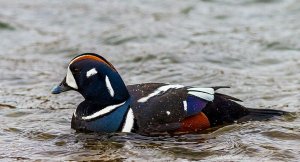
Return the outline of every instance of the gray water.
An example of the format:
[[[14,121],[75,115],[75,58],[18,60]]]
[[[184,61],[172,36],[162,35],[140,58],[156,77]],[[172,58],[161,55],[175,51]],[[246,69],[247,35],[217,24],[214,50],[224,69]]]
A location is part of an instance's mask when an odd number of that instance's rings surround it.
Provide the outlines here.
[[[40,0],[23,1],[13,0],[0,0],[0,161],[22,160],[27,161],[103,160],[128,161],[200,161],[298,161],[300,157],[300,46],[300,1],[294,0],[184,0],[139,0],[110,0],[104,1],[88,0],[84,1]],[[244,100],[243,105],[258,108],[270,108],[294,112],[294,114],[270,121],[235,124],[210,130],[203,134],[174,137],[159,137],[153,138],[132,134],[111,134],[107,135],[75,133],[70,127],[71,116],[76,107],[83,99],[78,93],[70,92],[60,95],[50,95],[50,89],[64,78],[67,65],[71,58],[83,52],[96,52],[107,58],[118,70],[127,84],[147,82],[163,82],[206,87],[221,85],[228,85],[233,88],[219,91]]]

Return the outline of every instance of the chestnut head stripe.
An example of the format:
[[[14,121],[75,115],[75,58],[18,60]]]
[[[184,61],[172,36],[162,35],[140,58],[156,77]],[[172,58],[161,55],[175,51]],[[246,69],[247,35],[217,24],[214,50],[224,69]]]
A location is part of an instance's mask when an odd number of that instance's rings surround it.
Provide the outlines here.
[[[70,62],[69,66],[73,63],[86,59],[96,60],[97,61],[101,62],[105,64],[111,68],[115,71],[116,71],[116,70],[112,64],[105,60],[99,57],[92,55],[81,55],[83,56],[79,56],[75,58]]]

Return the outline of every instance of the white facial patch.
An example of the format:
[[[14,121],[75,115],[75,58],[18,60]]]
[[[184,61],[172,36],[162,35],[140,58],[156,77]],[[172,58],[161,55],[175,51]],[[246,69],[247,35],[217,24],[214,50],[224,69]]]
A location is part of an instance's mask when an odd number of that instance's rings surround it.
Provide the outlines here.
[[[98,73],[95,68],[90,69],[88,72],[87,70],[86,77],[88,78]]]
[[[110,95],[113,97],[114,95],[114,91],[111,84],[109,79],[107,75],[105,78],[105,80],[106,86],[108,90]]]
[[[68,68],[66,78],[66,84],[71,87],[75,89],[78,89],[78,87],[74,77],[69,67]]]

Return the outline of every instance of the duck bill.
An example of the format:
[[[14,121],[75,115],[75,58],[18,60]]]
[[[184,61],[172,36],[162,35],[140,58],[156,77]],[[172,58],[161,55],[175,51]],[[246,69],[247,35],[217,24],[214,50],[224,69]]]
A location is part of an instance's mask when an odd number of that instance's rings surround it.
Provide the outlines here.
[[[65,79],[57,86],[53,87],[52,91],[50,92],[53,94],[59,94],[63,92],[67,92],[66,91],[72,90],[72,88],[66,85],[65,80],[67,79]]]

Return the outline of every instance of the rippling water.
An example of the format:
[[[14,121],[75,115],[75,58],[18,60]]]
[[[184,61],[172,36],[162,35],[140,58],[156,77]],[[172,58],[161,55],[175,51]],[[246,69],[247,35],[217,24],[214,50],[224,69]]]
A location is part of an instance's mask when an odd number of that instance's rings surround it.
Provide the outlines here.
[[[173,0],[157,0],[147,1],[143,0],[113,1],[80,0],[66,1],[56,0],[48,1],[44,0],[34,1],[0,0],[0,123],[0,161],[23,160],[45,160],[107,160],[186,161],[200,160],[211,161],[298,161],[300,157],[300,43],[300,0],[245,0],[241,1],[231,0],[191,0],[187,1]],[[173,137],[145,137],[134,134],[82,134],[70,129],[71,115],[75,108],[83,99],[76,92],[69,92],[63,95],[51,95],[49,90],[65,76],[67,62],[76,55],[84,52],[93,52],[100,53],[114,64],[127,84],[146,82],[164,82],[203,86],[228,85],[233,88],[220,91],[244,100],[243,105],[260,108],[271,108],[294,112],[294,114],[266,122],[251,122],[244,124],[234,124],[217,129],[209,130],[204,134]]]

